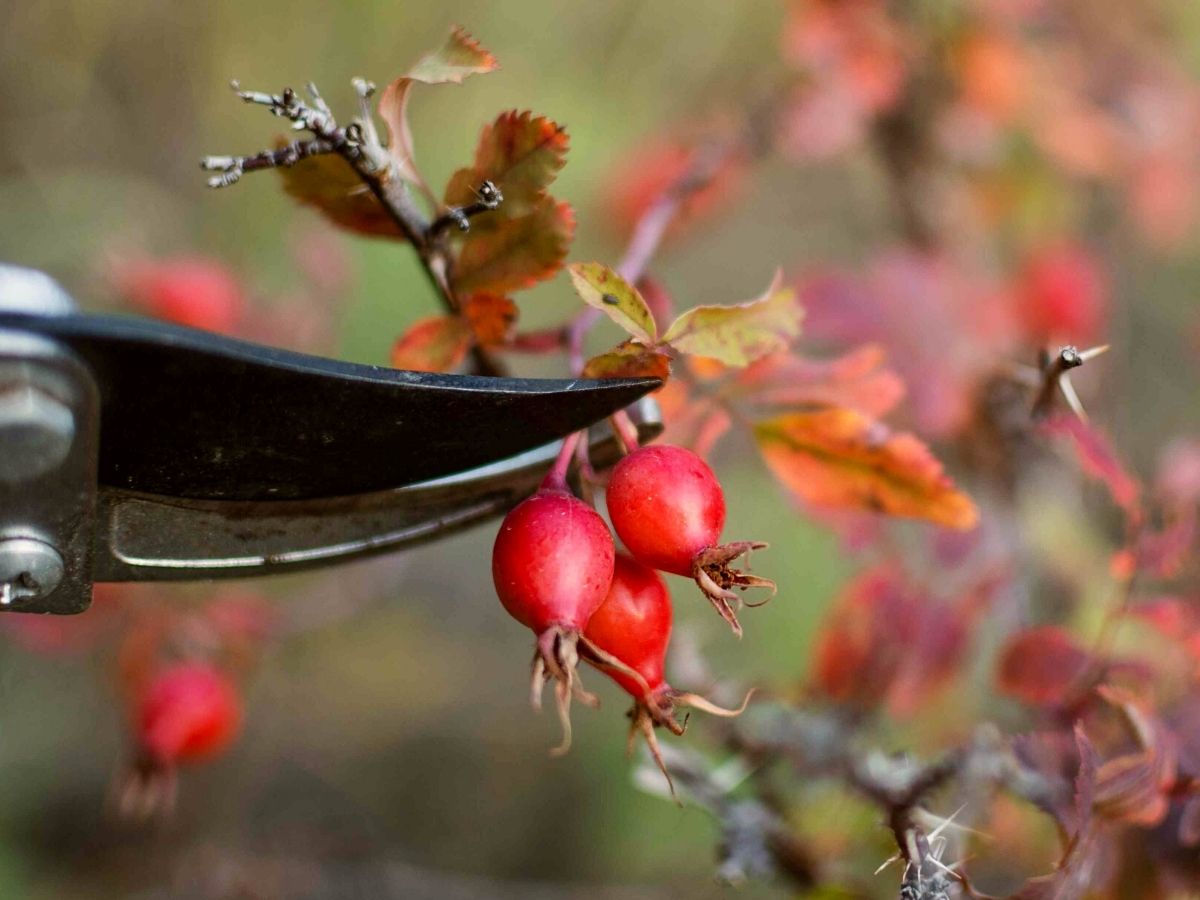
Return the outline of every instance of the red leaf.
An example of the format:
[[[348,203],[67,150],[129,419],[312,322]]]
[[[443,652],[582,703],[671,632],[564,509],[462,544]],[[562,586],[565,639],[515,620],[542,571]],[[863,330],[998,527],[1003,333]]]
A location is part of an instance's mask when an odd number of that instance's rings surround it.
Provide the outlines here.
[[[996,355],[1011,353],[1013,329],[1011,304],[1000,286],[988,273],[969,266],[961,259],[946,253],[919,252],[907,249],[887,251],[874,260],[865,274],[853,273],[824,274],[806,278],[799,292],[807,311],[806,332],[810,337],[852,347],[867,341],[880,343],[887,348],[889,363],[906,383],[909,403],[920,434],[938,437],[958,434],[971,423],[981,384],[994,376]]]
[[[1054,415],[1040,425],[1044,434],[1065,438],[1075,453],[1079,466],[1085,474],[1105,485],[1117,505],[1129,512],[1136,512],[1140,497],[1140,489],[1138,483],[1128,472],[1116,455],[1107,437],[1094,427],[1069,414]]]
[[[1129,609],[1128,614],[1147,623],[1157,630],[1163,636],[1173,640],[1185,640],[1200,628],[1200,609],[1194,604],[1181,597],[1163,596],[1134,604]]]
[[[346,230],[362,235],[404,239],[404,234],[391,216],[351,166],[338,155],[328,154],[304,159],[289,167],[277,168],[283,182],[285,192],[301,203],[313,207],[333,223]],[[286,143],[283,138],[278,138],[277,145]]]
[[[473,228],[464,241],[452,273],[452,283],[457,293],[474,293],[479,292],[502,293],[529,287],[554,275],[561,267],[574,233],[575,223],[573,211],[568,204],[555,202],[552,197],[545,197],[530,214],[513,219],[502,219],[489,229]]]
[[[820,691],[832,701],[869,709],[885,702],[893,715],[909,715],[950,682],[965,656],[971,605],[937,602],[906,582],[892,566],[883,565],[860,575],[841,595],[818,634],[814,657],[813,678]]]
[[[472,334],[467,324],[458,316],[437,316],[420,320],[398,339],[393,347],[391,357],[392,366],[398,369],[429,372],[449,372],[462,362],[471,346]]]
[[[445,191],[444,202],[451,206],[467,205],[475,199],[475,192],[485,179],[499,186],[504,199],[495,215],[512,218],[529,213],[546,194],[547,189],[565,164],[569,141],[563,127],[544,117],[534,117],[531,112],[508,111],[500,115],[495,122],[485,127],[480,137],[472,167],[458,170],[451,178]]]
[[[1091,655],[1077,645],[1069,634],[1056,626],[1044,626],[1025,630],[1010,636],[1000,654],[997,677],[999,691],[1028,704],[1038,706],[1060,705],[1070,698],[1071,691],[1080,689],[1079,680],[1086,672],[1091,662]]]
[[[903,54],[904,30],[898,21],[889,17],[886,6],[878,0],[854,2],[817,1],[791,4],[783,39],[784,57],[804,77],[781,112],[781,135],[784,151],[802,161],[825,158],[847,150],[865,138],[872,116],[893,106],[901,96],[907,65]]]
[[[906,75],[904,54],[905,30],[900,20],[890,15],[887,4],[878,0],[857,0],[851,3],[840,0],[814,0],[791,3],[783,34],[784,59],[818,85],[840,84],[854,105],[863,110],[873,112],[885,110],[899,100]]]
[[[1074,799],[1071,810],[1062,820],[1066,837],[1063,854],[1056,871],[1048,875],[1030,879],[1010,900],[1078,900],[1092,892],[1101,891],[1115,870],[1112,841],[1091,813],[1098,765],[1096,753],[1081,727],[1076,726],[1075,735],[1080,763],[1074,783]]]
[[[885,353],[879,345],[867,344],[832,360],[813,360],[794,354],[781,353],[766,357],[751,365],[736,378],[739,394],[744,390],[750,403],[767,406],[844,406],[876,419],[891,411],[904,396],[905,388],[902,380],[893,372],[883,367]]]
[[[867,572],[855,579],[838,600],[818,634],[814,656],[813,679],[823,694],[833,701],[862,708],[871,708],[881,703],[892,685],[909,650],[909,645],[919,634],[918,601],[914,601],[901,586],[889,568],[881,568]]]
[[[1107,685],[1098,688],[1097,693],[1120,711],[1141,751],[1124,754],[1105,761],[1098,770],[1093,804],[1096,811],[1107,818],[1148,827],[1156,826],[1167,814],[1170,804],[1168,793],[1175,780],[1177,765],[1176,741],[1146,702],[1126,691]]]
[[[955,48],[954,61],[962,102],[975,113],[998,125],[1009,125],[1027,101],[1033,82],[1034,73],[1022,45],[998,29],[979,28],[967,32]]]
[[[779,480],[805,502],[820,506],[836,506],[872,510],[896,516],[922,518],[947,527],[966,530],[975,527],[979,513],[971,499],[957,489],[925,445],[909,433],[893,433],[885,426],[850,409],[833,408],[814,412],[790,413],[755,424],[755,434],[766,462]]]

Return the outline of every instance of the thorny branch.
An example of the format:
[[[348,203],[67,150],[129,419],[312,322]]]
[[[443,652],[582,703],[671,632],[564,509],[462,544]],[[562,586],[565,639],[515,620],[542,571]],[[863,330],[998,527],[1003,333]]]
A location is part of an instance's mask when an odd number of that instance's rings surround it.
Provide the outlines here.
[[[431,223],[428,230],[430,237],[436,236],[454,224],[462,232],[470,231],[470,217],[497,209],[503,201],[503,196],[497,185],[486,179],[476,191],[477,200],[464,206],[451,207]]]
[[[348,162],[417,252],[425,272],[446,309],[456,314],[462,306],[449,280],[450,259],[442,236],[451,224],[468,231],[470,217],[498,207],[504,198],[496,186],[487,181],[478,189],[477,200],[466,207],[453,207],[431,221],[414,203],[405,179],[392,176],[392,161],[377,132],[368,101],[375,92],[375,84],[360,78],[352,80],[359,103],[359,115],[345,126],[340,126],[314,84],[305,86],[311,101],[305,102],[290,87],[277,94],[242,90],[235,80],[232,87],[245,102],[266,107],[275,116],[291,120],[293,130],[310,132],[312,138],[296,141],[282,148],[246,156],[208,156],[201,161],[201,168],[217,173],[208,182],[214,189],[236,184],[245,172],[291,166],[311,156],[335,153]],[[500,375],[504,369],[483,349],[475,345],[471,352],[477,374]]]
[[[771,706],[758,708],[750,719],[730,726],[724,739],[746,777],[757,777],[771,760],[787,760],[804,780],[835,779],[879,809],[882,824],[890,829],[898,851],[880,870],[897,861],[903,865],[900,895],[905,900],[933,900],[973,893],[964,875],[942,857],[949,842],[940,834],[955,818],[934,816],[926,807],[934,793],[954,783],[966,797],[983,790],[1002,789],[1039,807],[1051,808],[1066,789],[1019,763],[1008,743],[992,725],[981,726],[967,742],[930,761],[856,747],[857,723],[835,713]],[[677,785],[721,822],[723,830],[721,874],[729,880],[772,873],[783,874],[801,887],[822,881],[819,862],[769,802],[770,788],[759,783],[756,800],[734,795],[730,778],[698,756],[671,749],[670,768]]]

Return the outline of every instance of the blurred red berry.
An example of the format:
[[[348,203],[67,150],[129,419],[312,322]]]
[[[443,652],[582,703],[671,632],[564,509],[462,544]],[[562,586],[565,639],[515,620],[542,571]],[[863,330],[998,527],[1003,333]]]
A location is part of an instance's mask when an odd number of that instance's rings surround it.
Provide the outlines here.
[[[185,662],[171,665],[159,671],[147,686],[138,702],[136,716],[137,738],[141,749],[159,765],[195,762],[215,757],[227,749],[240,730],[243,714],[241,699],[233,682],[216,668],[206,663]]]
[[[116,286],[134,306],[148,314],[174,323],[221,333],[234,333],[239,329],[246,303],[245,295],[238,281],[226,267],[214,261],[197,257],[176,257],[153,261],[141,261],[122,264],[118,267],[115,277]]]
[[[1020,322],[1028,338],[1039,343],[1070,343],[1084,345],[1096,342],[1104,331],[1108,307],[1108,283],[1102,267],[1093,255],[1078,245],[1064,244],[1037,250],[1027,258],[1018,279],[1017,294],[1017,311]]]

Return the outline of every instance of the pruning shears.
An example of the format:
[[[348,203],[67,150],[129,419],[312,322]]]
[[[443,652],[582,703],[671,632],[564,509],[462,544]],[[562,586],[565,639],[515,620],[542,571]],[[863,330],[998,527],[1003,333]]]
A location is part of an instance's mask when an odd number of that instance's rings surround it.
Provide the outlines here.
[[[356,558],[435,538],[504,512],[534,490],[556,455],[559,439],[626,408],[647,439],[662,429],[655,404],[644,396],[661,383],[653,378],[551,380],[417,373],[349,363],[272,348],[148,319],[81,313],[61,287],[42,272],[0,264],[0,608],[21,612],[76,613],[89,606],[93,582],[194,580],[284,572]],[[593,466],[610,466],[620,453],[610,429],[599,424],[590,435]]]

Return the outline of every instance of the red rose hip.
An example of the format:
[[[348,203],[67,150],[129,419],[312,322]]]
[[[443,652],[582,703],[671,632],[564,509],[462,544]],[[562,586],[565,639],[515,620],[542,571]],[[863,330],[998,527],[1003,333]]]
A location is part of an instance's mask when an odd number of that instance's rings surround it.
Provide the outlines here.
[[[711,469],[698,455],[680,446],[660,445],[637,449],[619,462],[612,473],[607,492],[607,505],[614,528],[633,556],[644,565],[693,579],[737,634],[742,633],[734,611],[741,601],[729,588],[761,586],[774,589],[773,582],[731,569],[729,563],[754,549],[767,546],[757,542],[738,542],[721,546],[719,542],[725,519],[725,494]]]
[[[670,784],[671,780],[654,733],[654,726],[662,725],[678,736],[685,730],[674,716],[674,710],[682,704],[723,716],[737,715],[744,709],[726,710],[697,695],[673,690],[664,679],[664,663],[672,629],[672,609],[668,588],[656,571],[629,556],[617,554],[612,583],[605,600],[592,616],[584,633],[584,658],[603,671],[635,699],[631,713],[630,744],[639,732],[645,737],[654,758]]]
[[[205,661],[184,661],[165,664],[135,693],[130,711],[136,744],[136,755],[128,771],[118,784],[118,792],[115,798],[118,812],[127,819],[143,820],[173,810],[176,794],[176,770],[179,765],[201,762],[218,756],[228,748],[239,733],[243,717],[242,701],[236,685],[219,668]]]
[[[162,764],[192,763],[212,758],[227,749],[239,730],[242,717],[241,702],[235,685],[213,665],[197,662],[176,663],[164,669],[148,685],[138,704],[137,717],[138,741],[143,751]]]
[[[613,573],[614,546],[608,527],[592,507],[558,487],[545,487],[516,507],[506,516],[494,544],[492,568],[496,592],[505,609],[519,622],[538,635],[533,674],[532,701],[538,707],[544,678],[556,679],[556,699],[565,737],[555,753],[564,753],[570,746],[569,706],[572,695],[591,704],[595,700],[580,688],[576,674],[578,637],[608,591]]]

